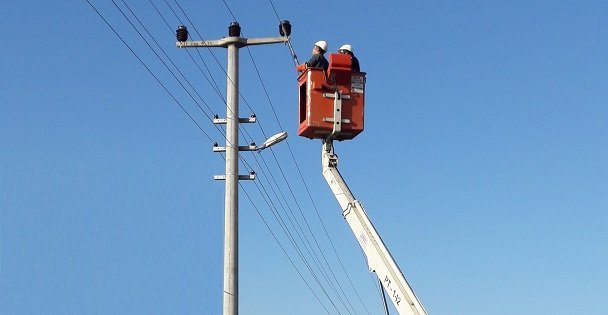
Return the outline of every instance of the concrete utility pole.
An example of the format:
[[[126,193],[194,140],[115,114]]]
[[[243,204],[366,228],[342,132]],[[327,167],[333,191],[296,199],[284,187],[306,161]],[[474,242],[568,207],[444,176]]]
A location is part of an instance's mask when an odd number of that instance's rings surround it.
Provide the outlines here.
[[[176,44],[178,48],[215,47],[227,48],[228,53],[227,60],[227,102],[226,119],[214,119],[215,124],[226,124],[226,147],[214,147],[215,152],[226,152],[226,162],[225,175],[220,175],[213,177],[218,180],[225,180],[225,223],[224,246],[224,276],[223,315],[238,315],[238,179],[255,180],[255,174],[243,175],[238,175],[238,151],[260,150],[276,143],[286,138],[287,134],[283,133],[274,136],[269,139],[259,148],[254,145],[239,147],[239,123],[252,123],[256,121],[255,117],[245,118],[239,118],[239,62],[239,49],[245,46],[278,43],[287,43],[291,28],[288,21],[282,21],[279,28],[281,37],[274,37],[249,39],[240,37],[240,25],[236,22],[232,22],[229,27],[229,36],[218,40],[204,41],[187,41],[188,33],[185,26],[180,26],[177,30],[177,40]]]

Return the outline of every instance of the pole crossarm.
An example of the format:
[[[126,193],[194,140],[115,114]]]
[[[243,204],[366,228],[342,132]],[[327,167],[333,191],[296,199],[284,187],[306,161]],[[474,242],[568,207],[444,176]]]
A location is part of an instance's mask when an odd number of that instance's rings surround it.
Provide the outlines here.
[[[179,48],[188,48],[211,47],[222,47],[226,48],[230,45],[235,45],[240,48],[245,46],[256,45],[268,44],[281,43],[287,43],[290,39],[287,37],[276,37],[254,38],[230,37],[226,37],[218,40],[200,41],[177,41],[175,45]]]

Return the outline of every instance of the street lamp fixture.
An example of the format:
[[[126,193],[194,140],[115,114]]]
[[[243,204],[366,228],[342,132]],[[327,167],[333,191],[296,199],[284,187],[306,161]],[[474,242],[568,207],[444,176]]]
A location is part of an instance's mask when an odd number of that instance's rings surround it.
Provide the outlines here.
[[[287,132],[281,132],[269,138],[260,146],[256,148],[256,151],[260,151],[271,146],[276,144],[282,141],[287,138],[288,135]]]

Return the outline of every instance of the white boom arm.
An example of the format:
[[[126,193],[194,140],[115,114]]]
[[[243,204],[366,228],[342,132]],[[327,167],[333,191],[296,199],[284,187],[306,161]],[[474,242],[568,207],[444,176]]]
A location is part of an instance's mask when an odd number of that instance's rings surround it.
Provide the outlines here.
[[[333,151],[332,140],[326,140],[323,145],[322,158],[322,171],[324,176],[342,209],[343,215],[366,255],[370,272],[375,272],[400,315],[427,315],[426,311],[408,283],[366,213],[361,203],[355,199],[347,185],[337,169],[338,160]]]

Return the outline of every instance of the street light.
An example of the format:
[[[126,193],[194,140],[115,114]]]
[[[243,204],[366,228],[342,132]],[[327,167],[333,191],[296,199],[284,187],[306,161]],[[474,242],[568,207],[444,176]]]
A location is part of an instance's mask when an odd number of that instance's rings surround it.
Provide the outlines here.
[[[281,132],[269,138],[260,146],[256,148],[256,151],[260,151],[271,146],[276,144],[282,141],[287,138],[288,135],[287,132]]]

